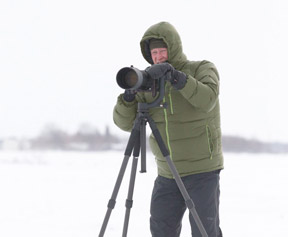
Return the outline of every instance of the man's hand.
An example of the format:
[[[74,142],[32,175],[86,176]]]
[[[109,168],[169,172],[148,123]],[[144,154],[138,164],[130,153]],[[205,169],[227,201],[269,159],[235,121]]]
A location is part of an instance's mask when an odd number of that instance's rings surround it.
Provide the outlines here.
[[[186,85],[187,79],[187,75],[184,73],[180,71],[178,71],[174,69],[172,72],[172,74],[170,80],[169,80],[171,84],[174,88],[174,89],[178,90],[182,89]]]
[[[163,63],[159,64],[155,64],[149,67],[145,70],[149,76],[153,79],[158,79],[165,75],[168,72],[173,70],[173,67],[168,63]]]
[[[180,71],[177,71],[173,66],[168,63],[162,63],[160,64],[155,64],[145,70],[149,76],[153,79],[158,79],[162,77],[162,76],[166,76],[165,80],[169,81],[173,87],[177,90],[179,90],[183,88],[186,84],[187,80],[187,78],[186,74]]]
[[[124,93],[123,98],[126,102],[132,102],[135,98],[137,91],[135,90],[130,90],[126,89]]]

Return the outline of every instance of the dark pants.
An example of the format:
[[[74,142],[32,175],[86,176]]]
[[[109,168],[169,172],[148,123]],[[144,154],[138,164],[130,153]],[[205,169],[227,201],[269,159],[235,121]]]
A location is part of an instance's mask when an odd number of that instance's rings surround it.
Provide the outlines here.
[[[151,209],[150,228],[153,237],[179,237],[180,235],[183,215],[187,208],[183,198],[174,179],[170,179],[158,176],[155,181],[151,202]],[[189,194],[195,205],[196,210],[209,237],[222,237],[221,230],[219,226],[219,198],[220,194],[219,183],[219,170],[215,171],[187,176],[182,178],[182,180]],[[190,212],[189,217],[193,237],[202,237],[202,236]]]

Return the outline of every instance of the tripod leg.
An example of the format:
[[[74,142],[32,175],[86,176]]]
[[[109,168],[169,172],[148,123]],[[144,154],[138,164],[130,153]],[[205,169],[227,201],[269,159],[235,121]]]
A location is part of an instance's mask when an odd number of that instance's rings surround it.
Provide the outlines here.
[[[141,168],[140,172],[143,173],[147,172],[146,171],[146,129],[145,125],[146,127],[146,122],[145,120],[141,120],[140,135],[140,142],[141,158]]]
[[[140,149],[140,133],[135,144],[133,154],[133,159],[131,171],[129,186],[127,199],[126,200],[126,211],[125,215],[124,224],[123,228],[122,237],[126,237],[127,235],[129,220],[130,216],[130,212],[133,204],[133,195],[135,183],[138,160]]]
[[[123,178],[127,165],[129,158],[129,156],[125,155],[118,175],[116,183],[114,187],[112,195],[109,201],[107,207],[108,207],[102,226],[99,235],[99,237],[103,237],[109,220],[111,213],[115,206],[116,202],[116,200]]]
[[[99,235],[99,237],[103,237],[109,220],[111,213],[114,208],[116,203],[116,199],[122,182],[129,158],[131,155],[134,145],[137,140],[139,136],[139,129],[133,129],[129,138],[129,140],[125,151],[125,155],[119,172],[113,191],[111,198],[108,203],[107,207],[108,207],[102,226]]]
[[[203,225],[195,208],[194,202],[193,201],[190,197],[183,183],[175,166],[171,159],[169,152],[166,147],[164,142],[158,129],[155,123],[152,119],[152,118],[148,117],[148,121],[151,128],[153,134],[155,138],[162,153],[166,160],[171,171],[179,189],[185,201],[186,205],[191,213],[194,219],[199,230],[203,237],[208,237],[207,233]]]

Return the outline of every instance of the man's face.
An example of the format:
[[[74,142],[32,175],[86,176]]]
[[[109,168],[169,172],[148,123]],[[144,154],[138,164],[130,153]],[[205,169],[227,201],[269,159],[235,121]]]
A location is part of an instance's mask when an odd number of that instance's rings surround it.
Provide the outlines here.
[[[151,52],[152,59],[155,65],[156,64],[163,63],[167,61],[168,59],[168,52],[167,48],[154,48],[156,49],[152,49]]]

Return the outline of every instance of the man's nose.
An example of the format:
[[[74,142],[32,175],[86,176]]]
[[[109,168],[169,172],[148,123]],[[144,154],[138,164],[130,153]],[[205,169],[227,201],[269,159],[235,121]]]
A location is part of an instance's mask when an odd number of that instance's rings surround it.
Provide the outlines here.
[[[156,54],[156,60],[160,60],[161,58],[161,54],[157,53],[159,54]]]

